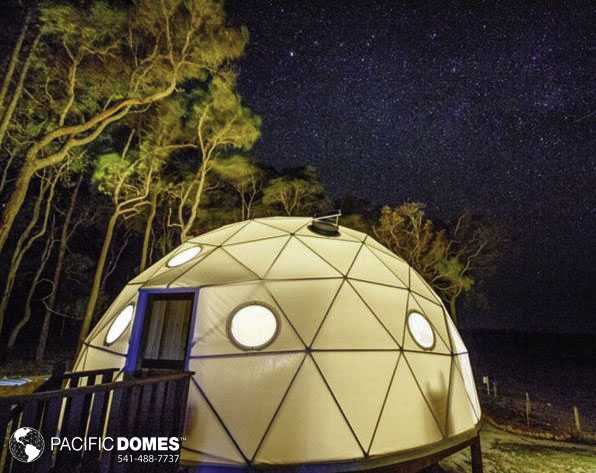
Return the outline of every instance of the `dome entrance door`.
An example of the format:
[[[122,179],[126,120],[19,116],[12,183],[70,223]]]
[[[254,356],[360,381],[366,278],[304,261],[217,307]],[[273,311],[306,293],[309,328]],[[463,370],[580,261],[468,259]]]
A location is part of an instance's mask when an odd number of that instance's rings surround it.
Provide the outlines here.
[[[195,296],[194,292],[161,292],[157,293],[144,293],[142,316],[139,321],[143,324],[137,328],[139,336],[137,349],[136,370],[170,370],[181,371],[185,369],[187,364],[190,338],[192,328]]]

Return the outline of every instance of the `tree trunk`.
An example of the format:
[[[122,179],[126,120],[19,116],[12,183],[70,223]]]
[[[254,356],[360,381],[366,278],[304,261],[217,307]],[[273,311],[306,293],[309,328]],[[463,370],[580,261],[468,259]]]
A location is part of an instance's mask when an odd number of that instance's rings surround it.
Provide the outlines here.
[[[33,55],[42,34],[38,32],[30,48],[27,56],[21,70],[18,81],[11,99],[4,113],[0,122],[0,147],[2,144],[7,130],[22,94],[24,89],[25,78],[27,77]]]
[[[4,109],[4,102],[7,95],[14,72],[16,68],[24,40],[28,30],[31,19],[31,10],[28,10],[22,27],[12,52],[11,56],[0,91],[0,111]]]
[[[53,229],[46,242],[39,265],[37,268],[26,298],[24,314],[22,318],[17,323],[13,328],[8,339],[7,346],[7,351],[10,353],[14,347],[19,334],[31,318],[32,309],[31,305],[35,292],[40,281],[41,277],[52,251],[53,241]]]
[[[60,127],[51,130],[31,144],[27,152],[24,165],[17,178],[15,188],[7,203],[0,219],[0,254],[3,250],[16,217],[24,201],[33,172],[48,167],[58,164],[68,157],[69,152],[73,149],[85,146],[95,141],[110,124],[116,122],[126,116],[132,107],[146,105],[160,101],[170,96],[176,89],[176,75],[174,74],[170,83],[167,88],[145,97],[128,98],[116,103],[108,108],[104,109],[80,124]],[[58,139],[64,143],[55,153],[48,152],[49,148],[56,146]],[[23,169],[27,169],[31,174],[23,173]],[[38,157],[43,154],[43,158]]]
[[[250,191],[250,197],[247,201],[245,198],[246,202],[246,219],[250,219],[251,217],[252,211],[252,207],[254,203],[254,201],[256,197],[257,192],[256,185],[252,187],[254,188]]]
[[[199,213],[198,209],[199,209],[202,196],[206,180],[207,172],[207,164],[202,164],[200,172],[200,179],[191,210],[191,214],[185,225],[184,224],[180,236],[181,243],[183,243],[190,238],[189,234]]]
[[[53,199],[53,183],[50,189],[50,194],[45,203],[47,207],[44,216],[44,224],[38,233],[32,236],[31,235],[38,221],[41,214],[41,210],[45,195],[48,189],[42,181],[37,199],[35,203],[32,216],[30,221],[19,237],[13,255],[11,259],[4,289],[0,303],[0,333],[1,335],[9,301],[15,282],[18,270],[25,255],[34,242],[44,234],[46,229],[50,206]]]
[[[2,194],[5,187],[8,181],[9,171],[16,154],[17,153],[13,152],[9,156],[4,165],[4,169],[2,171],[2,176],[0,179],[0,194]]]
[[[241,204],[241,219],[242,221],[246,220],[246,213],[247,205],[245,197],[245,194],[242,192],[240,192]]]
[[[59,243],[59,247],[57,259],[52,281],[52,291],[47,301],[38,344],[36,351],[36,361],[39,362],[43,360],[45,353],[49,331],[52,312],[54,308],[57,295],[66,253],[69,234],[70,224],[81,184],[83,176],[81,173],[70,199],[69,207],[67,211],[61,232]]]
[[[157,201],[158,193],[154,192],[150,201],[149,206],[149,214],[146,223],[143,242],[142,252],[139,272],[143,272],[147,266],[150,243],[151,243],[151,236],[153,225],[157,210]]]
[[[14,189],[10,197],[5,206],[0,223],[0,253],[1,253],[6,242],[13,224],[25,200],[30,182],[34,175],[35,169],[32,163],[25,163],[19,172]],[[0,330],[1,328],[1,318],[0,320]]]
[[[98,260],[90,293],[79,336],[77,351],[79,353],[86,338],[89,333],[99,295],[105,267],[115,227],[120,214],[116,209],[110,218],[105,233],[101,251]]]
[[[8,273],[6,275],[6,281],[4,289],[0,303],[0,334],[1,334],[5,319],[9,301],[13,289],[17,274],[22,258],[13,258],[10,265]]]
[[[457,327],[457,297],[451,297],[449,301],[451,319]]]

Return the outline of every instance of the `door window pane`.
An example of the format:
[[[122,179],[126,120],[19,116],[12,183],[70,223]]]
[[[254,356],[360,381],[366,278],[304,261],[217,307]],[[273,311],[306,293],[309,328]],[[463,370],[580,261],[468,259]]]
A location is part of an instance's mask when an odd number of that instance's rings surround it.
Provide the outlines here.
[[[164,295],[160,294],[150,296],[144,323],[141,368],[158,368],[183,369],[187,350],[193,302],[193,294],[178,294]]]

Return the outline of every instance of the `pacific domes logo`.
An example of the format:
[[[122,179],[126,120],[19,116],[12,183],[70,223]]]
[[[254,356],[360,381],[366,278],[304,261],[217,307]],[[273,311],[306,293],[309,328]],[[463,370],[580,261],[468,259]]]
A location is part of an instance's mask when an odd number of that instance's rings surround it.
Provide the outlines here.
[[[14,432],[11,437],[9,443],[9,448],[12,455],[18,461],[25,463],[31,463],[41,457],[45,447],[45,443],[43,437],[40,432],[35,429],[28,427],[21,427]]]

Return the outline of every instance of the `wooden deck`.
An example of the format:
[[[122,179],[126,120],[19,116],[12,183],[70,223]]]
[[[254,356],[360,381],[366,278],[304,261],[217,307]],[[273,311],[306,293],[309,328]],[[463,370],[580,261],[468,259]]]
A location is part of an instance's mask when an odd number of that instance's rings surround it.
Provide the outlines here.
[[[82,451],[50,449],[50,438],[71,439],[75,437],[179,437],[183,435],[189,384],[192,373],[188,372],[130,377],[122,381],[114,381],[119,370],[109,369],[69,373],[58,369],[35,393],[20,396],[0,397],[0,473],[78,473],[115,473],[197,471],[212,471],[208,468],[183,467],[176,462],[119,462],[117,457],[124,452],[108,451],[101,452],[98,448]],[[464,448],[471,448],[472,473],[483,473],[479,436],[468,437],[444,449],[419,458],[387,464],[360,465],[356,470],[374,473],[415,473]],[[9,450],[9,438],[19,427],[31,427],[39,431],[45,439],[45,451],[39,459],[29,464],[14,460]],[[354,465],[320,465],[307,465],[260,469],[254,466],[247,470],[253,473],[259,471],[274,473],[301,471],[301,473],[354,471]],[[224,473],[227,469],[217,468],[217,473]]]
[[[191,373],[187,372],[144,377],[134,377],[121,381],[114,381],[117,369],[98,370],[70,373],[56,373],[34,393],[21,396],[0,397],[0,473],[34,472],[39,473],[53,472],[58,473],[129,472],[175,472],[179,466],[175,463],[118,463],[116,451],[102,452],[97,448],[84,451],[60,450],[50,451],[50,438],[71,439],[75,437],[113,437],[151,436],[182,437],[189,385]],[[45,439],[45,451],[39,459],[31,463],[22,463],[13,458],[8,448],[11,434],[21,427],[31,427],[38,430]]]

